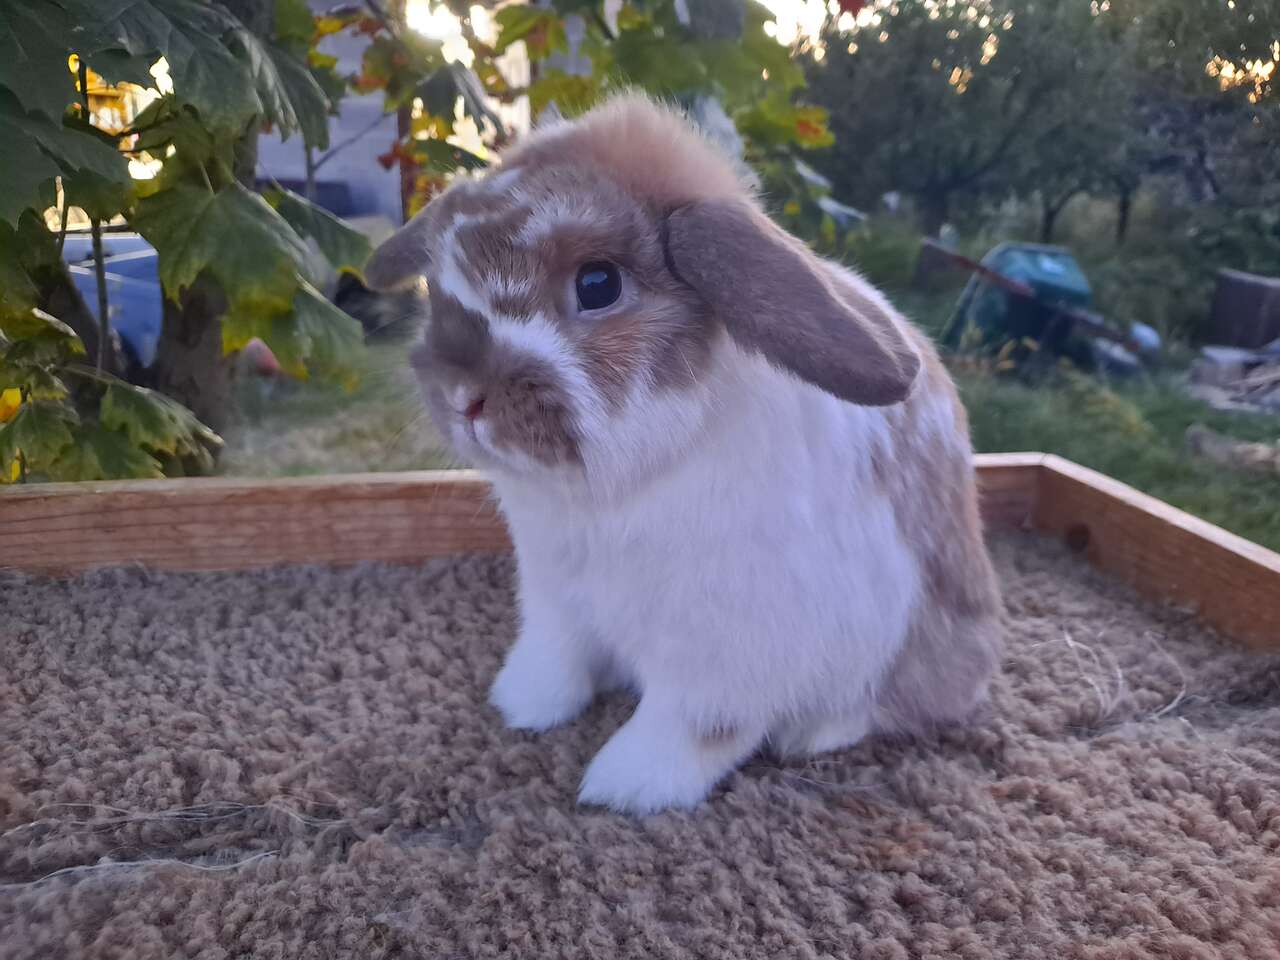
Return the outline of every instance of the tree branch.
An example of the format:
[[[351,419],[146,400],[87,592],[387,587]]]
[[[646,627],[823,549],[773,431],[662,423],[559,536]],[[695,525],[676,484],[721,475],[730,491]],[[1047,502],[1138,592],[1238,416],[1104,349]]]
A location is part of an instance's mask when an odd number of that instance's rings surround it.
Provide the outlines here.
[[[381,113],[372,122],[354,134],[335,144],[327,151],[315,160],[312,167],[313,171],[317,171],[336,154],[350,146],[371,132],[392,114]]]
[[[97,370],[101,372],[105,365],[110,338],[109,309],[102,244],[101,224],[97,218],[91,218],[91,231],[99,321],[99,340],[96,361]],[[90,127],[94,127],[89,103],[87,67],[82,57],[78,63],[78,77],[84,120]],[[65,237],[65,211],[64,213],[64,231],[60,236],[60,246]],[[64,192],[64,212],[67,204]]]

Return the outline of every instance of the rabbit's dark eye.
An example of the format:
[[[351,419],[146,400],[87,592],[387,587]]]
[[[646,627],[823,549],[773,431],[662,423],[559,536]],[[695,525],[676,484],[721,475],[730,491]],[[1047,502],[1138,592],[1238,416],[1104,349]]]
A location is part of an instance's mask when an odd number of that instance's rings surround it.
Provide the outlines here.
[[[615,303],[621,294],[622,284],[620,272],[615,265],[603,261],[587,262],[579,269],[576,280],[576,294],[580,309],[586,311],[602,309]]]

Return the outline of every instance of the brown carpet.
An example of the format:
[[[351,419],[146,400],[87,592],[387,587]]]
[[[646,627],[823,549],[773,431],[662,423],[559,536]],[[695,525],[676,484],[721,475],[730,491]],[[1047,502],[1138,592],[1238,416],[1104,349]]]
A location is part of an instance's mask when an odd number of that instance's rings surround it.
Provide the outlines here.
[[[62,582],[10,578],[0,583],[0,950],[4,958],[760,957],[963,958],[1280,958],[1280,661],[1231,653],[1180,613],[1146,608],[1051,545],[1016,535],[995,542],[1012,624],[1011,648],[989,712],[975,726],[916,743],[878,740],[827,759],[789,765],[754,760],[697,812],[633,820],[573,806],[583,765],[628,712],[626,700],[606,702],[569,727],[541,737],[504,731],[482,696],[513,631],[509,559],[473,558],[421,567],[169,577],[119,570]]]

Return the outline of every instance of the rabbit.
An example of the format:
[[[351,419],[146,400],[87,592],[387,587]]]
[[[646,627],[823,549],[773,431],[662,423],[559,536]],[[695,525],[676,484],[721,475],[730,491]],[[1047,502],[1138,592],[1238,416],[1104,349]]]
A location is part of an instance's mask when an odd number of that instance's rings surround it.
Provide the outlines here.
[[[625,92],[578,117],[538,128],[507,150],[488,175],[457,180],[376,251],[365,269],[370,285],[386,289],[427,279],[430,317],[412,358],[431,417],[462,459],[488,472],[518,560],[519,633],[491,687],[490,700],[510,727],[540,732],[574,719],[602,690],[629,689],[640,696],[637,708],[586,767],[578,802],[636,815],[694,806],[761,748],[785,757],[838,750],[875,733],[915,733],[967,718],[984,698],[1001,650],[1001,600],[983,539],[966,414],[930,342],[857,273],[819,257],[769,219],[737,168],[674,108]]]

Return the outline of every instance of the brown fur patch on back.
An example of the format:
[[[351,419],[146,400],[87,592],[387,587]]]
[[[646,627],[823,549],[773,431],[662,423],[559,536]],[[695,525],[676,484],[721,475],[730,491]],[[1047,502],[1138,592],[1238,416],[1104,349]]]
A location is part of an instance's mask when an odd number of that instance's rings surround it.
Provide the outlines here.
[[[931,344],[914,332],[924,367],[917,392],[902,406],[886,411],[893,432],[892,451],[879,451],[873,461],[874,476],[892,503],[902,535],[917,558],[922,574],[922,591],[903,647],[884,682],[878,699],[877,722],[882,729],[918,732],[938,722],[965,718],[984,696],[988,682],[998,665],[1002,640],[1001,603],[995,574],[984,542],[975,476],[969,453],[967,417],[950,378]],[[944,419],[940,412],[948,403],[951,409]]]

